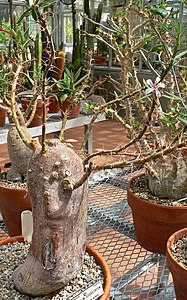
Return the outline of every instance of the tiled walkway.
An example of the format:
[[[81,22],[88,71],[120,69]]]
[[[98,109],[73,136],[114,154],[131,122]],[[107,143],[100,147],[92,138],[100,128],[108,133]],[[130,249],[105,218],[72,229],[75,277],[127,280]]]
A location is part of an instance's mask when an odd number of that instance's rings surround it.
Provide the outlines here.
[[[93,130],[93,150],[111,149],[123,143],[123,142],[128,139],[126,137],[124,128],[112,120],[105,120],[107,121],[100,122],[95,124]],[[83,140],[84,134],[84,126],[80,126],[75,128],[69,129],[65,132],[65,141],[72,144],[76,150],[79,150],[81,146]],[[9,161],[8,155],[7,152],[7,146],[5,143],[4,145],[0,145],[0,165],[2,166],[5,162]],[[99,158],[98,157],[97,162],[102,162],[104,158]],[[114,160],[112,159],[110,158],[110,160]],[[117,159],[116,157],[115,160]]]
[[[136,241],[134,234],[134,230],[131,212],[126,199],[126,191],[128,179],[134,174],[135,170],[128,168],[124,170],[111,171],[95,173],[89,183],[89,207],[87,225],[87,231],[88,243],[102,254],[110,267],[112,278],[111,295],[111,299],[116,300],[141,300],[145,299],[154,300],[174,300],[175,298],[171,276],[167,268],[166,263],[165,256],[151,253],[142,248]],[[102,149],[111,148],[120,144],[126,139],[124,129],[115,122],[110,120],[96,124],[93,131],[93,146],[95,150]],[[71,129],[66,132],[66,140],[74,145],[77,150],[80,145],[81,140],[84,134],[84,127],[79,127],[75,129]],[[8,160],[6,145],[0,146],[0,156],[1,164]],[[102,162],[105,158],[99,157],[96,162]],[[118,158],[110,158],[112,161]],[[1,237],[3,232],[0,232]]]

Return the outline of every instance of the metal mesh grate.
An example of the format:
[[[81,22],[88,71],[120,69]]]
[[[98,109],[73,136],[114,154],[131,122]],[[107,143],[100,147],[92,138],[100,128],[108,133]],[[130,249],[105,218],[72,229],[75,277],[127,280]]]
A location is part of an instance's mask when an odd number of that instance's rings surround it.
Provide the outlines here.
[[[153,300],[174,300],[175,296],[173,286],[171,275],[167,269],[165,255],[154,254],[143,249],[136,241],[134,234],[134,230],[131,212],[127,202],[126,195],[127,184],[130,177],[141,170],[132,170],[131,168],[123,170],[99,172],[93,174],[89,182],[89,206],[87,224],[87,233],[88,243],[101,253],[109,265],[112,277],[111,295],[110,300],[141,300],[146,299]],[[6,228],[0,219],[0,239],[7,238]]]
[[[165,255],[154,254],[145,250],[135,241],[134,230],[131,212],[127,202],[126,195],[127,184],[132,174],[131,169],[126,169],[122,171],[112,172],[101,172],[94,174],[90,183],[88,220],[87,225],[88,243],[101,253],[107,262],[110,268],[112,277],[111,299],[116,300],[141,300],[146,299],[153,300],[174,300],[175,296],[173,286],[171,275],[167,269]],[[136,170],[133,170],[134,175]]]

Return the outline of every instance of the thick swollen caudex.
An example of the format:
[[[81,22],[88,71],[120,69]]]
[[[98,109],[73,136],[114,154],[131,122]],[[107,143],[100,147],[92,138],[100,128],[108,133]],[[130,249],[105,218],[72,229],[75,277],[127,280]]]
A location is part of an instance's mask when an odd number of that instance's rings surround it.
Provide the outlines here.
[[[14,282],[18,291],[34,296],[45,295],[50,293],[66,285],[71,279],[75,277],[82,265],[85,253],[86,231],[86,222],[88,194],[87,182],[75,190],[71,190],[71,184],[79,179],[82,175],[84,171],[82,161],[78,155],[70,148],[56,139],[48,142],[46,146],[46,154],[42,153],[41,149],[37,148],[31,159],[29,164],[28,177],[28,192],[32,200],[34,229],[32,243],[27,257],[23,265],[19,266],[14,273]],[[65,179],[69,183],[66,190],[64,183]]]
[[[186,197],[187,193],[187,158],[186,154],[183,154],[183,150],[179,150],[174,154],[169,154],[150,162],[146,165],[149,184],[149,188],[153,194],[158,197],[172,199],[178,199]]]
[[[7,178],[8,180],[13,181],[20,181],[24,179],[25,179],[27,172],[28,166],[28,162],[33,152],[30,148],[27,147],[20,137],[17,130],[15,125],[14,124],[10,124],[9,133],[8,131],[7,141],[9,157],[11,161],[11,168],[8,173]],[[26,127],[22,126],[21,125],[21,129],[23,133],[28,140],[31,140],[32,138]]]

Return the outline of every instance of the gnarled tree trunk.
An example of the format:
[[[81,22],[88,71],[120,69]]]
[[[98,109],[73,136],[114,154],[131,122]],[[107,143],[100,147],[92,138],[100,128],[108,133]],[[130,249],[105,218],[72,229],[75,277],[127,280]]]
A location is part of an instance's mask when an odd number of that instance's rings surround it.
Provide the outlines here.
[[[75,190],[71,190],[71,183],[78,180],[83,173],[83,166],[82,161],[78,155],[70,148],[56,139],[48,142],[46,146],[46,153],[42,153],[41,149],[37,149],[30,160],[28,174],[28,192],[32,200],[33,206],[33,215],[34,229],[31,247],[25,262],[15,270],[13,277],[15,285],[18,291],[34,296],[45,295],[62,287],[75,277],[82,265],[85,252],[87,206],[88,195],[87,182]]]
[[[153,194],[159,197],[169,199],[180,199],[187,196],[187,157],[183,152],[183,150],[178,150],[176,154],[169,154],[150,162],[147,165],[147,172],[148,176],[149,188]]]

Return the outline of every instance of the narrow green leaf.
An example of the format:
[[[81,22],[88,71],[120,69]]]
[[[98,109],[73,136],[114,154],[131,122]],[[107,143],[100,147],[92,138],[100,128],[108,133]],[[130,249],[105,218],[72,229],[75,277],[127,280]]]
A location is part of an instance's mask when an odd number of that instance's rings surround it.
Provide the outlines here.
[[[67,99],[68,95],[66,94],[65,94],[61,96],[60,99],[61,103],[62,103]]]
[[[81,83],[86,79],[88,78],[89,74],[84,75],[81,79],[80,77],[80,81],[79,79],[75,84],[75,86],[77,86]]]
[[[64,72],[67,76],[67,78],[71,78],[71,71],[70,73],[69,69],[66,68]]]
[[[151,7],[150,10],[153,14],[155,14],[159,15],[163,18],[164,18],[168,15],[168,11],[162,8],[155,7]]]
[[[35,21],[37,22],[38,18],[35,10],[33,8],[31,12],[31,13],[34,20]]]
[[[183,122],[183,123],[187,124],[187,119],[179,118],[179,121]]]
[[[177,56],[176,54],[175,59],[178,59],[182,57],[187,54],[187,50],[186,50],[182,52],[180,52]]]
[[[74,81],[75,83],[78,79],[81,73],[82,67],[80,67],[77,71],[74,76]]]
[[[17,32],[17,40],[22,46],[23,42],[23,38],[22,33],[19,29]]]
[[[23,19],[28,17],[30,15],[31,11],[31,7],[25,11],[20,17],[17,23],[19,25]]]
[[[50,7],[50,6],[55,4],[56,2],[56,0],[45,0],[39,3],[39,8],[45,8]]]

